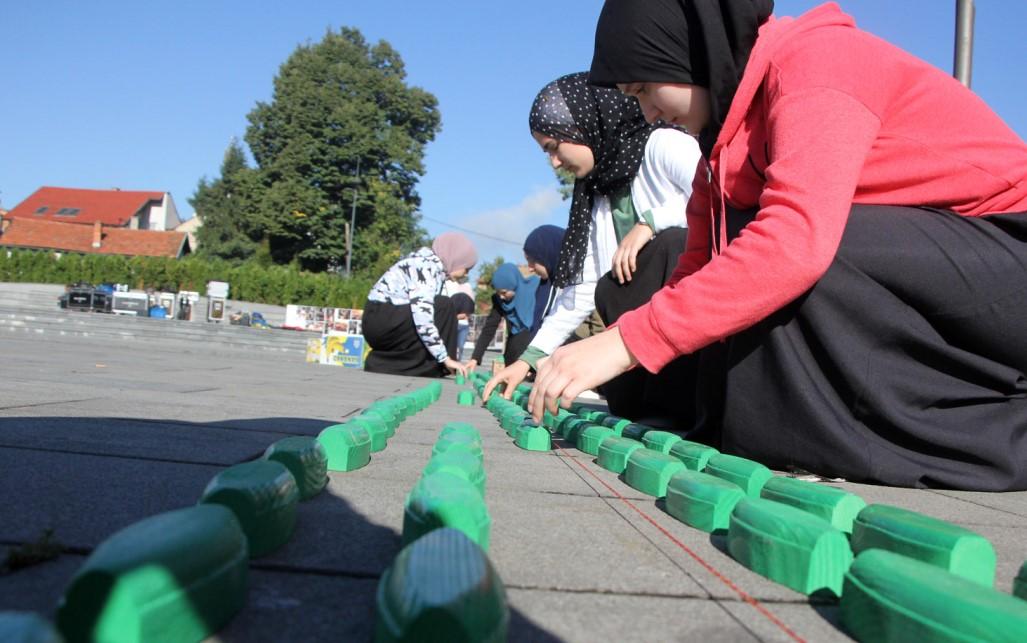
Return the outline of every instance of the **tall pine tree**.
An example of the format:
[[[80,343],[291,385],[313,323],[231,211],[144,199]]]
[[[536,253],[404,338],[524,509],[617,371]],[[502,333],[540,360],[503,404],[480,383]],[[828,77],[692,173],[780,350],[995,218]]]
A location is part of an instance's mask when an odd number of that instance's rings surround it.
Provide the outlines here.
[[[233,139],[225,152],[219,178],[209,182],[206,178],[200,179],[196,192],[189,201],[203,225],[197,230],[198,255],[235,261],[242,261],[250,258],[257,252],[264,234],[264,228],[261,211],[263,184],[257,172],[248,166],[244,151],[237,139]]]

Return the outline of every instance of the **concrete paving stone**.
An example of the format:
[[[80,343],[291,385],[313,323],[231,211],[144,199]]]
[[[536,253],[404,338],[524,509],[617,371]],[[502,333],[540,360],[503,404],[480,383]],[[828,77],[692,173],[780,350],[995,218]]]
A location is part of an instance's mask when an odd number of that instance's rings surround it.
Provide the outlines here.
[[[933,493],[963,502],[969,503],[1022,517],[1027,526],[1027,492],[992,493],[984,492],[970,492],[943,490],[933,490]]]
[[[0,542],[34,542],[47,529],[53,529],[55,540],[67,546],[93,548],[119,529],[152,515],[194,504],[210,479],[224,468],[218,466],[145,461],[113,457],[42,452],[17,449],[0,449],[0,517]]]
[[[511,619],[509,642],[560,641],[590,643],[597,641],[702,641],[706,643],[730,643],[760,640],[725,608],[716,602],[698,599],[660,596],[579,593],[508,588],[509,603],[536,631],[530,631],[515,618]]]
[[[571,496],[528,494],[510,492],[488,505],[492,520],[489,555],[504,581],[518,586],[579,591],[647,593],[706,598],[707,593],[678,569],[628,522],[620,518],[603,499]]]
[[[1027,527],[1027,521],[1023,515],[1005,510],[999,510],[972,500],[973,496],[969,498],[956,497],[949,492],[942,493],[932,490],[922,490],[850,483],[845,483],[838,486],[860,496],[869,504],[888,504],[925,514],[938,519],[955,523],[973,529],[975,525],[990,525]],[[1027,492],[1017,492],[1005,494],[994,494],[991,503],[1007,502],[1014,507],[1018,501],[1027,503]]]
[[[166,460],[231,465],[258,455],[274,441],[289,436],[284,433],[256,432],[208,425],[201,423],[169,423],[138,421],[130,419],[63,417],[0,417],[0,447],[12,447],[62,451],[84,454],[136,457],[153,460]]]
[[[848,642],[854,640],[841,629],[837,605],[814,605],[799,603],[769,603],[760,605],[802,640],[820,643]],[[740,602],[724,602],[719,603],[761,641],[774,642],[778,641],[792,643],[796,640],[770,619],[748,603]]]

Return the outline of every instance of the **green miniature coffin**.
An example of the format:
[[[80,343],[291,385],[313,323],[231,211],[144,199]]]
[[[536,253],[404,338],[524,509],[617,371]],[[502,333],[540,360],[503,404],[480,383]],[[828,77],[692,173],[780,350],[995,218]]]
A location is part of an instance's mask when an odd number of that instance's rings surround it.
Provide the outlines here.
[[[382,575],[376,594],[376,642],[429,641],[460,643],[501,643],[506,640],[509,617],[509,611],[504,585],[482,549],[457,529],[441,528],[433,531],[418,539],[400,551],[392,565]]]
[[[331,471],[351,471],[362,467],[368,464],[370,460],[372,438],[369,432],[362,427],[350,425],[332,425],[323,430],[318,436],[317,440],[324,447],[327,457],[327,468]]]
[[[369,418],[365,416],[361,416],[350,419],[343,424],[346,426],[357,426],[361,427],[367,431],[371,438],[371,453],[383,451],[387,446],[388,432],[384,424],[376,418]]]
[[[546,429],[539,426],[533,426],[525,424],[520,429],[515,438],[515,444],[522,449],[530,451],[551,451],[551,433]]]
[[[395,434],[396,429],[401,421],[393,409],[380,402],[372,405],[360,415],[367,416],[372,416],[377,417],[384,422],[388,430],[389,437]]]
[[[598,452],[598,465],[602,468],[617,474],[623,473],[627,466],[629,457],[633,451],[643,448],[642,442],[630,439],[612,436],[603,440],[600,444]]]
[[[666,431],[652,430],[645,433],[641,439],[646,448],[666,454],[669,453],[674,444],[682,441],[681,436]]]
[[[841,489],[811,482],[781,477],[773,477],[766,483],[761,491],[762,498],[789,505],[825,519],[836,528],[847,533],[852,533],[854,519],[867,504],[861,497]]]
[[[408,495],[405,506],[402,541],[405,546],[436,528],[451,527],[459,530],[484,549],[488,549],[490,525],[490,518],[482,496],[467,479],[449,471],[438,471],[423,476]]]
[[[395,428],[390,428],[390,425],[384,421],[380,415],[366,412],[363,412],[347,422],[356,422],[368,429],[373,436],[374,432],[384,433],[386,439],[392,437],[395,433]]]
[[[606,418],[612,417],[609,413],[604,411],[595,410],[581,414],[583,418],[587,419],[594,424],[601,424]]]
[[[900,508],[886,505],[870,505],[861,511],[854,522],[852,534],[852,549],[857,554],[872,548],[884,549],[931,564],[985,586],[993,587],[996,561],[995,552],[990,542],[982,536],[965,528],[921,514]]]
[[[474,426],[465,422],[449,422],[443,426],[439,434],[440,438],[453,434],[460,434],[469,436],[480,439],[480,434]]]
[[[703,471],[706,467],[711,457],[720,453],[717,449],[698,443],[686,440],[681,440],[672,445],[669,453],[683,462],[687,469],[694,471]]]
[[[456,373],[454,380],[456,385],[457,385],[461,386],[465,384],[465,379],[464,375],[458,373],[457,375]]]
[[[64,639],[49,621],[37,614],[29,612],[0,612],[0,641],[7,643],[63,643]]]
[[[250,556],[256,558],[271,552],[285,543],[292,534],[295,525],[299,492],[294,478],[287,468],[280,463],[266,460],[258,460],[232,466],[218,474],[209,482],[200,499],[199,503],[224,505],[233,511],[248,539]]]
[[[757,498],[745,498],[736,505],[729,522],[727,544],[731,556],[748,568],[768,578],[806,595],[823,590],[829,590],[837,596],[841,595],[844,574],[852,562],[853,555],[845,535],[825,520],[790,506]]]
[[[327,485],[327,455],[325,449],[314,437],[297,436],[280,440],[272,444],[263,455],[264,459],[278,462],[286,467],[292,474],[297,484],[301,500],[306,500],[318,494]]]
[[[621,436],[624,428],[632,424],[631,420],[614,416],[609,416],[603,420],[601,424],[606,427],[613,429],[616,436]]]
[[[1027,640],[1027,602],[970,581],[918,560],[880,549],[872,549],[859,554],[845,577],[844,591],[840,603],[840,620],[843,628],[857,640],[887,643],[904,643],[912,641],[951,642],[979,641],[1021,643]]]
[[[624,474],[627,484],[639,491],[659,498],[666,495],[668,483],[671,477],[679,471],[684,470],[684,464],[679,460],[669,455],[643,448],[631,451]]]
[[[424,387],[429,393],[431,401],[437,401],[440,399],[442,391],[442,385],[440,381],[435,381],[430,383]]]
[[[74,576],[59,603],[56,622],[68,642],[88,641],[151,643],[204,640],[225,625],[245,603],[248,574],[247,539],[233,513],[221,505],[199,505],[156,515],[126,527],[105,540],[85,561]]]
[[[477,435],[459,432],[453,432],[446,434],[440,434],[433,447],[432,454],[433,457],[440,454],[452,451],[462,451],[474,455],[480,462],[483,456],[481,441]]]
[[[431,456],[421,475],[426,476],[438,471],[446,471],[464,478],[469,481],[484,499],[485,492],[486,477],[481,457],[464,450],[451,450]]]
[[[668,483],[666,495],[666,509],[669,514],[684,523],[707,532],[728,529],[732,512],[737,504],[745,497],[744,492],[735,484],[708,474],[686,469],[675,474]]]
[[[474,403],[474,397],[472,391],[466,390],[462,390],[458,392],[457,401],[458,405],[467,406],[472,406]]]
[[[656,430],[646,425],[636,423],[632,423],[622,427],[621,436],[627,438],[632,439],[637,441],[641,441],[644,435],[650,431]]]
[[[598,456],[599,452],[599,447],[603,440],[609,437],[616,437],[614,430],[608,427],[597,425],[592,425],[579,432],[577,442],[577,448],[587,454],[594,456]]]
[[[772,472],[765,466],[756,462],[735,456],[723,454],[716,454],[709,458],[704,472],[724,479],[737,485],[751,498],[758,498],[765,483],[773,477]]]
[[[589,427],[595,426],[591,421],[583,419],[578,419],[565,423],[563,426],[564,429],[563,438],[572,444],[577,445],[577,441],[580,433]]]

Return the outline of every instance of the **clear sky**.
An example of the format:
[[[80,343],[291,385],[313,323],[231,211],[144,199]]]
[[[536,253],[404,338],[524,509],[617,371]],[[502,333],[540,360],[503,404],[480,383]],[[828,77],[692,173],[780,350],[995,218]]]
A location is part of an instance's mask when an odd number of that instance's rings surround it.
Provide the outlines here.
[[[600,0],[472,0],[361,0],[258,2],[234,0],[70,1],[18,2],[0,1],[0,205],[8,210],[42,185],[170,191],[183,218],[193,216],[189,201],[201,176],[216,177],[229,140],[245,135],[246,115],[258,101],[270,100],[273,75],[298,44],[319,41],[328,28],[358,27],[369,41],[386,40],[399,51],[406,64],[409,82],[437,95],[444,127],[427,149],[426,173],[419,185],[424,227],[433,235],[448,229],[441,221],[506,241],[473,235],[483,258],[521,259],[520,247],[526,233],[541,223],[565,224],[568,203],[560,201],[552,171],[528,134],[527,115],[534,94],[551,79],[589,67]],[[1027,5],[1024,0],[977,0],[973,87],[1022,138],[1027,138]],[[956,0],[841,0],[840,5],[864,28],[951,73]],[[777,0],[776,15],[797,15],[821,2],[810,0]]]

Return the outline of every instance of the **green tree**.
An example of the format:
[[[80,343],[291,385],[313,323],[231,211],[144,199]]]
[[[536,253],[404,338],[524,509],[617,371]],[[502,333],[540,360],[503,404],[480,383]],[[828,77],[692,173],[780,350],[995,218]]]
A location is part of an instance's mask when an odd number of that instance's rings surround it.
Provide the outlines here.
[[[356,201],[356,225],[352,263],[353,271],[368,269],[384,254],[410,250],[427,239],[415,213],[421,202],[415,188],[423,171],[424,148],[441,129],[436,97],[422,89],[405,84],[405,67],[399,54],[385,40],[371,46],[357,29],[343,27],[337,32],[329,30],[319,43],[300,46],[279,69],[270,103],[261,102],[248,114],[249,125],[245,138],[260,170],[266,192],[261,216],[268,234],[269,252],[277,263],[295,263],[307,270],[336,269],[346,263],[345,223],[349,221],[354,197]]]
[[[553,169],[559,183],[559,192],[564,200],[570,199],[573,195],[574,185],[576,179],[574,174],[562,168]]]
[[[237,140],[233,139],[225,153],[219,178],[209,182],[206,178],[200,179],[196,192],[189,201],[204,224],[197,230],[198,254],[205,257],[225,259],[236,262],[248,259],[258,251],[265,226],[261,216],[264,188],[258,172],[248,166],[243,148]]]

